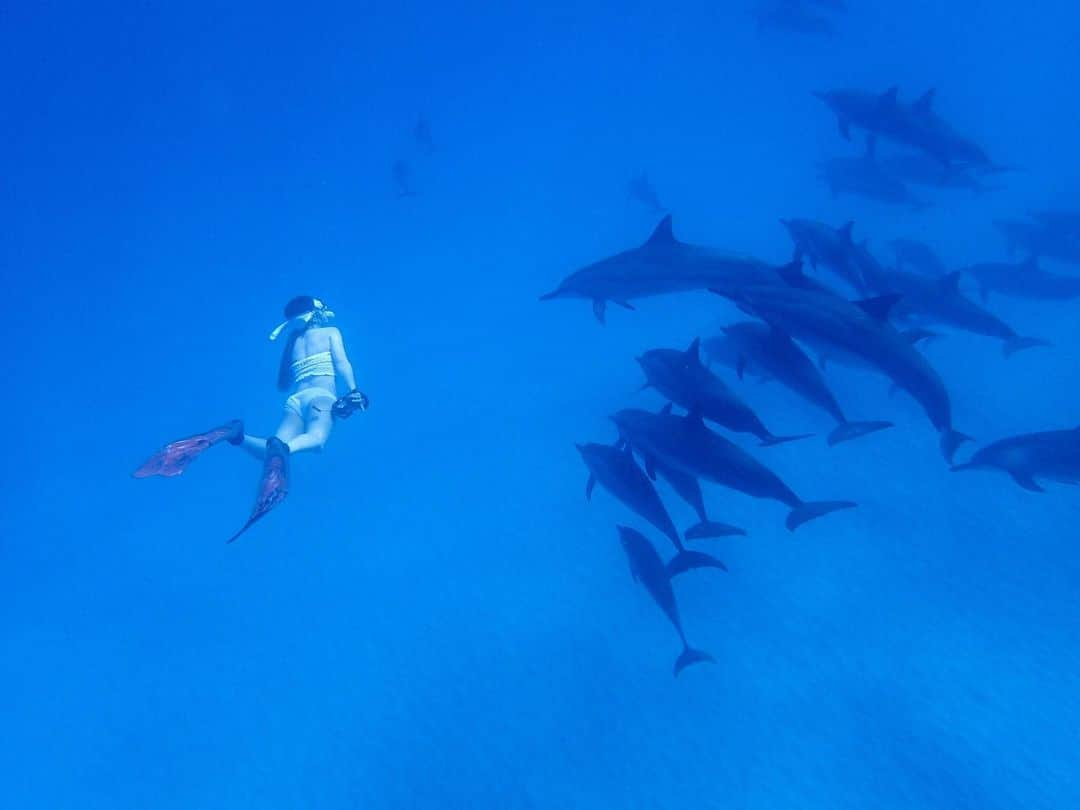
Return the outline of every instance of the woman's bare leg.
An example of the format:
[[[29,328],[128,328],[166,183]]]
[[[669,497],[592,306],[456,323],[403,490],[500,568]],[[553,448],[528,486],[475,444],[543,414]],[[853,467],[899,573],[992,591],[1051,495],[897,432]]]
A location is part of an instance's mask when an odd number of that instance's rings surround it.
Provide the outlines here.
[[[301,452],[313,450],[318,451],[322,449],[329,437],[333,424],[332,413],[328,404],[322,408],[314,404],[309,410],[309,418],[305,432],[299,434],[286,441],[291,455]]]
[[[275,434],[277,438],[286,443],[303,432],[304,426],[302,419],[291,411],[287,411],[284,416]],[[251,455],[257,459],[262,460],[265,454],[266,438],[245,434],[240,446]]]

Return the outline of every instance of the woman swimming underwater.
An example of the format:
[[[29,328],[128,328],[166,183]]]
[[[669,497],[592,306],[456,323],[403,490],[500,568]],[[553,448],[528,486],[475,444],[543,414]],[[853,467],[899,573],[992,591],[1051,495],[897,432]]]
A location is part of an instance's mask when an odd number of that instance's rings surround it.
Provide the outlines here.
[[[180,475],[203,451],[223,441],[242,447],[263,461],[263,470],[255,505],[248,521],[228,542],[233,540],[285,498],[288,492],[289,458],[294,453],[322,449],[330,435],[335,419],[346,419],[355,412],[368,410],[368,398],[356,388],[354,373],[338,329],[329,325],[335,314],[320,300],[307,295],[291,299],[284,309],[285,321],[270,334],[271,342],[287,335],[279,368],[278,389],[289,394],[285,404],[285,413],[274,435],[265,439],[245,433],[242,420],[234,420],[204,433],[169,443],[134,472],[134,478],[144,478],[156,475],[170,477]],[[337,383],[339,376],[349,393],[338,398]]]

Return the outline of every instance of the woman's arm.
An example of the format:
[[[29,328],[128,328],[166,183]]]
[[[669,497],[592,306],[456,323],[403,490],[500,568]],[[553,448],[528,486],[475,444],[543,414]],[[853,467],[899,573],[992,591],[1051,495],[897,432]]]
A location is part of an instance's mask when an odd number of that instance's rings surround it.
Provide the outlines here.
[[[355,391],[357,387],[352,366],[346,353],[340,331],[333,327],[330,331],[330,350],[336,373],[342,378],[348,391]]]

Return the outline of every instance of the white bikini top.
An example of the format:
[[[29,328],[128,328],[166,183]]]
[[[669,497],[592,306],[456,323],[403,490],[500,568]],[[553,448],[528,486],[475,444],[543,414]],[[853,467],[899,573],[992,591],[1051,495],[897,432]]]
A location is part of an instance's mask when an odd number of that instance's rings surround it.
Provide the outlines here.
[[[303,359],[292,362],[291,366],[294,382],[298,383],[308,378],[320,376],[335,376],[332,356],[329,350],[313,354]]]

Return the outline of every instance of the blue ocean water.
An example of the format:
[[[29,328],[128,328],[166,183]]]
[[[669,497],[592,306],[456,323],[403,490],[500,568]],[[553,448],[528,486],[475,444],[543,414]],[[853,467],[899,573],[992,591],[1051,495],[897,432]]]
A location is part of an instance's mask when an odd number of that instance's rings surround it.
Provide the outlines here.
[[[684,240],[785,263],[792,250],[779,218],[804,217],[854,227],[885,260],[887,240],[912,236],[933,245],[949,268],[1010,257],[992,222],[1078,205],[1080,113],[1072,86],[1080,12],[1067,3],[847,3],[824,36],[759,25],[747,4],[657,3],[214,5],[22,3],[0,12],[3,166],[0,187],[8,423],[1,462],[0,804],[14,808],[1066,808],[1080,806],[1076,496],[1068,486],[1027,493],[1002,474],[950,472],[921,408],[878,375],[829,366],[828,382],[853,417],[891,419],[895,428],[829,449],[822,438],[833,423],[780,387],[723,375],[778,432],[819,436],[767,449],[733,437],[809,498],[849,498],[860,505],[787,533],[784,507],[706,484],[709,511],[749,533],[694,546],[724,559],[730,572],[690,572],[675,583],[687,636],[717,659],[671,678],[679,638],[630,573],[614,525],[638,527],[667,555],[666,541],[602,490],[584,500],[586,473],[573,443],[615,441],[611,411],[664,404],[642,384],[635,356],[657,346],[680,347],[746,315],[705,291],[643,299],[597,324],[586,301],[536,301],[577,267],[645,241],[660,216],[626,194],[627,182],[645,171]],[[305,293],[331,304],[372,410],[337,426],[325,452],[293,458],[290,497],[232,546],[223,543],[248,517],[259,464],[229,447],[211,449],[181,478],[134,481],[129,474],[160,444],[236,417],[269,434],[281,416],[277,346],[266,341],[287,299]],[[937,111],[1009,167],[987,194],[931,190],[921,210],[831,194],[816,178],[816,161],[862,153],[861,134],[846,142],[812,90],[896,87],[906,101],[935,86]],[[1020,433],[1077,426],[1077,304],[992,298],[989,305],[1011,324],[1054,345],[1004,358],[998,341],[952,330],[921,349],[949,387],[956,426],[982,443]],[[660,487],[678,527],[694,522],[692,511]],[[415,195],[400,196],[393,167],[401,160]],[[432,149],[415,138],[417,121],[429,122]]]

